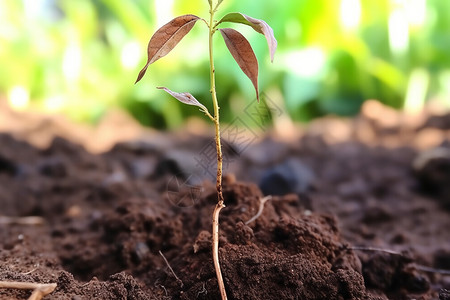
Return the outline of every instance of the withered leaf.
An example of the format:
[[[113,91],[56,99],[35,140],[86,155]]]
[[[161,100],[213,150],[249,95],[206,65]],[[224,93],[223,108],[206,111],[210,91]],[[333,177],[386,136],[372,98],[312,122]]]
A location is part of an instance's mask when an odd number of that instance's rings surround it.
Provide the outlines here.
[[[157,87],[157,89],[161,89],[165,91],[181,102],[189,105],[193,105],[201,108],[202,111],[206,112],[208,111],[206,107],[202,104],[193,96],[189,93],[186,92],[180,93],[175,92],[165,87]]]
[[[143,69],[140,72],[135,83],[137,83],[144,75],[149,65],[168,54],[181,40],[192,28],[195,24],[200,18],[194,15],[184,15],[175,18],[157,30],[150,40],[148,46],[147,51],[148,57],[147,62]]]
[[[227,47],[235,60],[238,64],[244,73],[249,77],[253,84],[256,91],[257,98],[259,103],[258,78],[258,63],[256,57],[250,44],[244,36],[237,31],[233,29],[229,28],[222,28],[224,29],[219,29],[223,37]]]
[[[277,41],[274,35],[273,29],[264,21],[259,19],[253,18],[244,14],[238,13],[230,13],[226,15],[218,22],[216,26],[223,22],[228,22],[239,23],[247,25],[252,27],[256,31],[264,35],[267,41],[270,54],[272,63],[273,62],[275,53],[277,46]]]

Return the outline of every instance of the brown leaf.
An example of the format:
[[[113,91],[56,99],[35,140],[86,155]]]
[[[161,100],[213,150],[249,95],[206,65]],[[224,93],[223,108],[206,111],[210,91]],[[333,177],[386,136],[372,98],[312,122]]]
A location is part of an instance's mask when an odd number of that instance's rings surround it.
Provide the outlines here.
[[[263,34],[266,38],[269,49],[271,60],[273,63],[275,53],[277,46],[277,42],[274,35],[273,30],[265,21],[259,19],[253,18],[244,14],[238,13],[229,13],[222,18],[217,24],[216,26],[223,22],[228,22],[239,23],[244,24],[250,26],[259,33]]]
[[[206,107],[202,104],[193,96],[189,93],[186,92],[180,93],[175,92],[165,87],[157,87],[157,89],[161,89],[165,91],[181,102],[190,105],[192,105],[200,107],[202,111],[206,112],[208,111]]]
[[[146,64],[142,70],[141,70],[135,83],[137,83],[144,75],[149,65],[168,54],[181,40],[192,28],[195,24],[200,18],[194,15],[184,15],[175,18],[160,28],[155,33],[151,38],[148,45],[148,59]]]
[[[238,64],[242,70],[249,78],[252,82],[255,88],[258,101],[259,101],[258,80],[258,63],[256,57],[250,44],[244,36],[237,31],[233,29],[229,28],[222,28],[224,29],[219,29],[225,41],[227,47],[235,60]]]

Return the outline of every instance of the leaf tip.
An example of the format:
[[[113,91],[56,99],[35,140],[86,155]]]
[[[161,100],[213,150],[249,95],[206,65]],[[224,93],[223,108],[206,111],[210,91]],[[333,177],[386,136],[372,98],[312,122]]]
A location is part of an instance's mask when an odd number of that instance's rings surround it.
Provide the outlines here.
[[[133,83],[136,84],[140,81],[142,77],[141,74],[139,74],[135,82]]]
[[[149,64],[147,63],[144,67],[139,73],[137,79],[136,78],[135,84],[139,82],[143,77],[145,74]]]

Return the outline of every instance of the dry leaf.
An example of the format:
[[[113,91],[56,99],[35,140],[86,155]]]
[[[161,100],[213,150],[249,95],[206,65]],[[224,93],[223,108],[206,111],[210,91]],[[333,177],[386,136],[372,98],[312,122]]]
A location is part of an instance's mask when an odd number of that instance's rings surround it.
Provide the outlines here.
[[[250,44],[244,36],[237,31],[233,29],[229,28],[222,28],[224,29],[219,29],[231,54],[242,70],[251,80],[255,88],[258,101],[259,101],[258,80],[258,63],[256,57]]]
[[[223,22],[228,22],[239,23],[244,24],[250,26],[259,33],[263,34],[266,38],[268,45],[272,63],[273,62],[275,53],[277,46],[277,42],[274,35],[273,30],[265,21],[259,19],[253,18],[244,14],[238,13],[229,13],[222,18],[217,24],[216,26]]]
[[[148,45],[148,59],[146,64],[142,70],[141,70],[135,83],[137,83],[144,75],[149,65],[168,54],[181,40],[192,28],[195,24],[200,18],[194,15],[184,15],[175,18],[160,28],[155,33],[151,38]]]
[[[202,104],[193,96],[189,93],[186,92],[180,93],[175,92],[165,87],[156,87],[165,91],[181,102],[190,105],[192,105],[200,107],[202,111],[206,112],[208,111],[206,107]]]

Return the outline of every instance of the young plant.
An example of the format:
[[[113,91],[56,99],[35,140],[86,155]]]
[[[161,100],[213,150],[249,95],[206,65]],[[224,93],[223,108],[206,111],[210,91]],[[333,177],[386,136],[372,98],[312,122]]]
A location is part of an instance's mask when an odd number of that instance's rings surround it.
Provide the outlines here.
[[[215,4],[212,0],[208,0],[209,6],[209,21],[193,15],[185,15],[177,17],[156,31],[149,41],[147,52],[148,56],[147,62],[137,77],[136,83],[142,79],[149,65],[168,54],[194,26],[197,21],[201,20],[206,24],[209,30],[210,87],[214,111],[212,116],[205,106],[188,92],[178,93],[164,87],[158,87],[171,95],[178,100],[186,104],[196,106],[211,119],[215,127],[215,137],[217,156],[217,172],[216,185],[218,200],[213,213],[212,243],[213,260],[222,300],[227,299],[218,256],[219,234],[219,216],[221,209],[225,207],[222,191],[222,170],[223,158],[222,154],[219,115],[219,107],[216,94],[215,73],[213,54],[213,35],[219,30],[228,49],[239,66],[251,81],[255,89],[258,102],[259,102],[258,79],[258,62],[250,44],[242,34],[232,28],[217,28],[225,22],[246,24],[259,33],[263,34],[267,41],[272,63],[277,45],[272,29],[265,21],[253,18],[240,13],[228,13],[218,21],[213,18],[223,0],[217,0]]]

